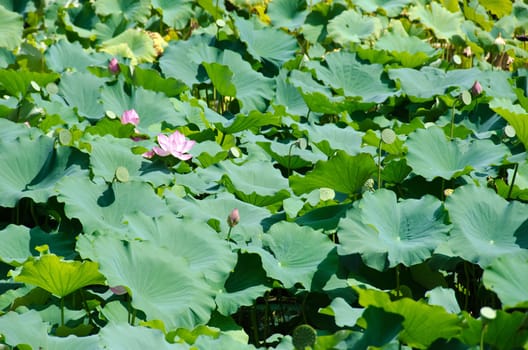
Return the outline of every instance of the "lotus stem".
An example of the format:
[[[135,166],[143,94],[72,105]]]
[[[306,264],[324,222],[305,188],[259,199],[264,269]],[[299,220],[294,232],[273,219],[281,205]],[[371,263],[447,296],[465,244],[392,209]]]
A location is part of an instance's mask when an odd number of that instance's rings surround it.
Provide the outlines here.
[[[515,180],[516,180],[516,176],[518,171],[518,163],[516,163],[514,167],[514,171],[510,185],[507,197],[508,200],[512,199],[511,198],[512,193]]]
[[[451,119],[450,135],[450,139],[452,140],[454,136],[454,131],[455,113],[455,106],[453,103]]]
[[[64,318],[65,320],[64,313],[64,299],[62,296],[60,300],[61,317],[61,326],[64,326]]]
[[[378,188],[379,190],[382,186],[381,173],[381,164],[382,146],[383,141],[384,140],[380,139],[378,150]]]

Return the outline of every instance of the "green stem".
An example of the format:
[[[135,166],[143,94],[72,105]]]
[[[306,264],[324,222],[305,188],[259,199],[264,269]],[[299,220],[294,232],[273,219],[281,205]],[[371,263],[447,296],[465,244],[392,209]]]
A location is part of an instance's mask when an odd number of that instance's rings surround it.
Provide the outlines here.
[[[465,297],[464,304],[464,310],[466,310],[467,312],[469,301],[469,279],[470,279],[468,267],[466,261],[463,262],[464,266],[464,270],[466,281],[465,289],[464,293]]]
[[[64,307],[65,309],[64,302],[64,298],[61,298],[60,304],[61,314],[61,326],[64,326]]]
[[[290,145],[288,153],[288,163],[287,170],[288,178],[291,174],[291,153],[293,148],[295,144],[295,142]]]
[[[484,350],[484,337],[487,330],[487,325],[483,325],[481,333],[480,342],[480,350]]]
[[[231,241],[230,240],[231,233],[233,226],[230,226],[228,232],[226,239],[227,241]]]
[[[381,163],[382,147],[381,149],[382,143],[384,141],[380,140],[378,150],[378,188],[379,190],[382,186],[381,179]]]
[[[252,328],[254,340],[255,345],[259,345],[259,338],[257,321],[256,306],[255,304],[251,309],[250,313],[251,319]]]
[[[455,106],[453,103],[452,112],[451,122],[450,135],[450,139],[452,140],[454,136],[455,112]]]
[[[514,167],[514,171],[510,185],[507,197],[508,200],[511,199],[511,195],[513,190],[514,183],[516,179],[516,177],[518,170],[518,163],[516,163]]]
[[[400,297],[401,297],[400,292],[400,265],[397,265],[396,268],[396,286],[397,296]]]

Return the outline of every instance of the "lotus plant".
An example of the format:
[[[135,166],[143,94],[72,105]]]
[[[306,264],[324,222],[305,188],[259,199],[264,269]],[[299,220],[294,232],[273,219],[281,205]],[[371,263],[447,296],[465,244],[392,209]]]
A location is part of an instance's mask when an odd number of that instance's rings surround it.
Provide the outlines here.
[[[181,160],[187,160],[192,158],[192,155],[188,153],[197,141],[192,140],[188,140],[183,134],[178,131],[174,131],[171,135],[159,134],[157,139],[159,146],[155,146],[151,151],[144,153],[144,157],[150,158],[155,155],[165,157],[170,155]]]
[[[229,227],[229,230],[227,235],[227,239],[229,242],[232,229],[232,228],[238,224],[240,220],[240,216],[238,208],[234,208],[228,216],[227,218],[227,222]]]

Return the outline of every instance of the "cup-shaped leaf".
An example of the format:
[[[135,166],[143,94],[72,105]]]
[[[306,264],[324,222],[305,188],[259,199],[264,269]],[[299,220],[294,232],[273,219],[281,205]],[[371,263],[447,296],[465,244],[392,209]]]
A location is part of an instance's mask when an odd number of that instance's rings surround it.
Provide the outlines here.
[[[420,263],[429,258],[438,245],[447,238],[449,227],[443,223],[444,213],[441,202],[437,199],[428,195],[418,199],[409,199],[398,201],[394,192],[384,189],[371,193],[366,193],[358,205],[348,211],[346,217],[340,221],[338,231],[340,242],[338,249],[340,255],[359,253],[367,265],[382,271],[387,266],[393,267],[399,264],[409,266]]]
[[[497,257],[522,251],[522,248],[528,248],[528,227],[526,223],[528,219],[528,205],[518,202],[508,202],[490,189],[478,187],[471,185],[467,185],[455,189],[454,193],[447,198],[445,205],[449,212],[449,216],[453,226],[449,239],[447,243],[453,253],[468,261],[478,264],[482,267],[486,267]]]
[[[441,177],[448,180],[468,173],[472,170],[478,170],[483,171],[491,165],[501,164],[502,159],[509,155],[509,151],[504,144],[495,144],[489,140],[459,140],[449,141],[441,128],[435,127],[431,127],[427,129],[420,129],[410,135],[406,142],[408,149],[407,161],[409,166],[413,167],[414,172],[424,177],[429,181],[437,177]]]
[[[90,261],[81,261],[64,260],[53,254],[48,254],[35,259],[29,260],[23,264],[21,270],[14,278],[14,281],[28,283],[40,287],[59,297],[63,297],[79,289],[89,285],[98,284],[105,284],[105,277],[99,272],[97,263]]]

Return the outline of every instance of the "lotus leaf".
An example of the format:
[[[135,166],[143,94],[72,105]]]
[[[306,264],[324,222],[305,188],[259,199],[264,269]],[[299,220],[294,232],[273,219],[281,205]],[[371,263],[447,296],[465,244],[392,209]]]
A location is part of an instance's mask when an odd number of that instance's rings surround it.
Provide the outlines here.
[[[466,185],[456,189],[452,195],[447,198],[446,205],[453,226],[448,243],[453,253],[468,261],[478,264],[483,268],[490,265],[495,258],[503,255],[512,254],[522,251],[522,248],[528,248],[528,229],[525,223],[528,219],[527,205],[516,201],[508,202],[490,189],[470,185]]]
[[[502,255],[498,257],[488,266],[484,269],[483,279],[484,285],[489,289],[494,291],[499,297],[505,307],[528,307],[528,290],[527,286],[524,282],[524,277],[528,271],[528,252],[524,251],[519,254],[514,254]]]
[[[367,265],[381,271],[387,266],[394,267],[401,263],[407,266],[418,264],[430,257],[432,253],[441,242],[446,240],[449,227],[443,223],[444,215],[441,202],[431,196],[426,196],[419,199],[407,199],[398,202],[394,192],[382,189],[372,193],[366,193],[358,205],[348,211],[346,217],[340,221],[338,230],[340,241],[338,248],[340,255],[359,253]]]

